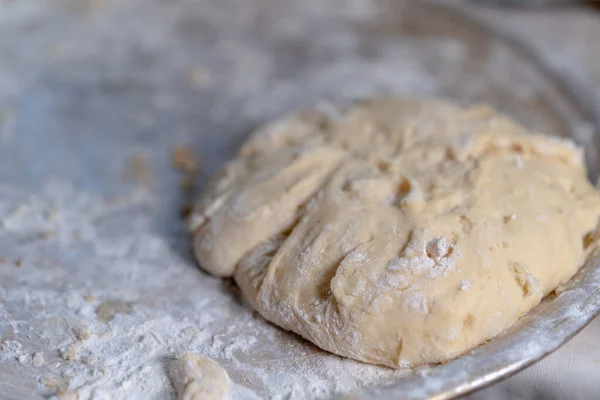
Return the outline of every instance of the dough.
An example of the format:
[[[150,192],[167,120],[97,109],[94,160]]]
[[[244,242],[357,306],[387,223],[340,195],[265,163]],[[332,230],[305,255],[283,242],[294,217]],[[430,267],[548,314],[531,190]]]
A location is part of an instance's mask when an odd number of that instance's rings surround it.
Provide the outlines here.
[[[342,112],[312,110],[272,123],[253,134],[233,161],[229,162],[209,186],[190,220],[196,255],[203,269],[217,276],[234,277],[244,295],[264,318],[338,355],[397,368],[447,361],[502,333],[558,286],[571,278],[585,259],[589,245],[600,211],[600,196],[587,180],[581,150],[567,140],[531,134],[516,123],[483,105],[465,109],[442,102],[387,98],[361,102]]]
[[[228,390],[229,380],[226,371],[217,363],[209,358],[200,356],[193,353],[187,353],[171,363],[170,374],[178,395],[178,400],[223,400],[228,398]]]

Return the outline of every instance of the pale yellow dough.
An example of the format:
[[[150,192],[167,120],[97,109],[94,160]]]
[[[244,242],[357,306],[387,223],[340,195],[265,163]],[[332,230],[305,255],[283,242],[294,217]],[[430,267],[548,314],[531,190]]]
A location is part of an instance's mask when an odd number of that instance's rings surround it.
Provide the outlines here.
[[[178,400],[225,400],[229,399],[229,379],[225,370],[216,362],[210,358],[191,353],[186,353],[171,363],[170,370],[170,375],[178,395]]]
[[[600,211],[600,196],[586,178],[581,150],[568,141],[529,133],[522,127],[484,105],[465,109],[442,102],[401,99],[379,99],[359,103],[345,111],[309,111],[280,120],[257,131],[209,186],[191,218],[196,256],[204,269],[217,276],[234,277],[246,298],[264,318],[309,340],[324,349],[343,356],[397,368],[447,361],[505,331],[558,286],[572,277],[587,255],[584,237],[594,230]]]

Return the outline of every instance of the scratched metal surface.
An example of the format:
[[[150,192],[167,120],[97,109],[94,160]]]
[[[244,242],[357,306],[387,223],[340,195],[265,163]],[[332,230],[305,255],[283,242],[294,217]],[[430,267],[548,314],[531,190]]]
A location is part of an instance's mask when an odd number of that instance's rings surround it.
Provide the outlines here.
[[[53,392],[39,383],[41,378],[70,371],[55,346],[63,331],[46,325],[53,315],[69,323],[85,318],[69,311],[68,293],[94,293],[98,297],[125,296],[148,314],[165,312],[174,317],[193,315],[197,308],[188,300],[208,277],[196,270],[178,210],[196,195],[183,190],[168,155],[174,145],[188,144],[202,159],[204,175],[197,178],[197,189],[234,151],[252,129],[266,120],[326,98],[337,103],[375,94],[394,92],[447,97],[466,104],[485,100],[529,127],[549,134],[574,137],[585,145],[591,179],[598,175],[594,120],[568,91],[568,84],[558,80],[516,43],[508,43],[456,9],[427,2],[393,1],[307,1],[127,0],[113,1],[5,0],[0,3],[0,252],[0,341],[17,341],[25,347],[46,352],[46,364],[37,369],[0,355],[0,386],[7,397],[24,398]],[[548,299],[507,334],[452,362],[354,392],[359,397],[442,399],[463,394],[515,372],[560,346],[596,314],[600,306],[600,265],[595,257],[560,295]],[[20,218],[19,206],[35,195],[43,205],[65,196],[62,212],[67,215],[69,207],[80,213],[86,205],[69,204],[70,193],[105,199],[106,205],[81,224],[75,214],[57,230],[58,234],[48,239],[39,233],[52,224],[44,220]],[[151,234],[168,244],[167,249],[154,249],[153,258],[132,254],[135,272],[99,252],[94,243]],[[275,347],[278,354],[285,354],[288,346],[308,346],[288,334],[281,342],[257,342],[256,349]],[[211,282],[215,296],[229,297],[232,289]],[[150,398],[169,397],[167,389],[145,394]],[[144,162],[131,172],[131,155]],[[260,396],[267,396],[259,384],[248,386]],[[45,305],[30,298],[47,298]],[[242,381],[234,371],[231,379]],[[140,279],[142,272],[152,277]]]

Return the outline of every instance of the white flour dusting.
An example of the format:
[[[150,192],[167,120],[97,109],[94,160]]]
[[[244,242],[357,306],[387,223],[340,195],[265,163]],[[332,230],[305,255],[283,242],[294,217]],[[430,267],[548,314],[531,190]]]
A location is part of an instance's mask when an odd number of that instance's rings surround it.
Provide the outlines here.
[[[50,395],[60,388],[76,391],[82,399],[168,398],[175,396],[168,373],[169,363],[182,352],[193,352],[213,358],[227,370],[233,382],[232,393],[234,399],[263,398],[285,399],[324,398],[358,387],[388,380],[402,373],[329,355],[295,336],[270,325],[239,302],[239,295],[234,287],[204,274],[174,252],[165,238],[156,233],[140,231],[133,235],[125,229],[120,233],[101,225],[118,223],[120,213],[136,214],[132,225],[147,226],[149,217],[135,211],[144,206],[146,197],[143,192],[135,192],[130,198],[108,201],[84,194],[67,184],[51,183],[38,195],[5,206],[2,216],[4,242],[26,241],[42,250],[25,254],[10,290],[1,289],[3,321],[12,321],[12,328],[3,330],[0,354],[0,370],[16,361],[18,370],[37,382],[38,389]],[[23,307],[34,310],[35,318],[20,321],[12,312]],[[6,258],[4,268],[16,268],[14,254]],[[85,257],[70,258],[83,250]],[[48,283],[62,281],[58,286]]]

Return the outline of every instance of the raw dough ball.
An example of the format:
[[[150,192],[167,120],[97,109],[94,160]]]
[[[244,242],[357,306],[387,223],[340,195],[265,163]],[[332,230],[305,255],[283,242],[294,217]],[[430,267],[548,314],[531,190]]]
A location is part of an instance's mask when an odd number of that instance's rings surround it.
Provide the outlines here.
[[[210,358],[204,357],[191,353],[186,353],[171,364],[170,370],[170,374],[178,394],[178,400],[223,400],[227,398],[229,381],[226,371],[217,363]]]
[[[204,269],[217,276],[233,276],[247,299],[263,317],[333,353],[363,361],[397,367],[444,362],[505,331],[560,284],[570,279],[587,256],[583,238],[594,229],[600,210],[600,197],[587,180],[580,150],[569,141],[528,133],[523,127],[483,105],[465,109],[441,102],[400,99],[380,99],[360,103],[343,112],[312,111],[295,115],[269,125],[255,133],[209,187],[191,219],[197,258]]]

